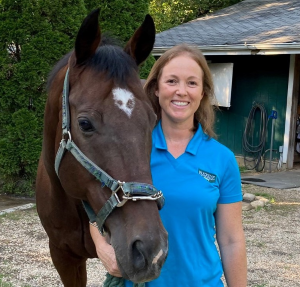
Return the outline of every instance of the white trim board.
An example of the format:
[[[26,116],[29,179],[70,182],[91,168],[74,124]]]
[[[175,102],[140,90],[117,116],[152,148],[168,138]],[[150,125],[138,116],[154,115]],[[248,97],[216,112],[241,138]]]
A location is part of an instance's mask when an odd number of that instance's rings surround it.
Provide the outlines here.
[[[289,143],[290,135],[289,137],[290,126],[291,124],[290,119],[291,121],[292,103],[293,93],[294,79],[295,59],[295,55],[290,55],[289,77],[288,80],[287,101],[286,111],[285,122],[284,141],[283,150],[283,163],[287,163],[287,159]]]

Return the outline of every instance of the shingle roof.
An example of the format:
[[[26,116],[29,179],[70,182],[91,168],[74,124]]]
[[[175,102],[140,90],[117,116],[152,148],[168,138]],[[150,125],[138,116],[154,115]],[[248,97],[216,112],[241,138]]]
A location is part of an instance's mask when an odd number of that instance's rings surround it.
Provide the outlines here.
[[[184,43],[201,47],[206,46],[216,46],[221,45],[230,47],[240,45],[273,44],[277,45],[288,44],[300,44],[300,0],[244,0],[244,1],[218,11],[208,16],[199,18],[157,34],[154,49],[169,48],[177,44]]]

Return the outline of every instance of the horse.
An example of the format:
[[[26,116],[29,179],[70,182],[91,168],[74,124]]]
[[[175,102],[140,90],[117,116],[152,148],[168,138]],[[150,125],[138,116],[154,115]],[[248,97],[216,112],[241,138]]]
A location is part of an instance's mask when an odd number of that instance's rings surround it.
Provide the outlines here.
[[[115,251],[118,266],[123,277],[136,283],[149,281],[158,277],[167,255],[168,247],[168,237],[159,215],[159,210],[164,204],[163,194],[153,186],[150,169],[151,133],[156,121],[156,116],[144,91],[138,75],[138,65],[146,59],[152,50],[155,39],[155,29],[153,20],[149,14],[134,33],[124,48],[103,40],[98,21],[99,9],[91,12],[83,21],[76,37],[74,50],[60,60],[49,75],[47,86],[48,95],[45,108],[42,152],[39,161],[36,182],[36,197],[37,211],[43,226],[49,238],[49,248],[53,263],[65,287],[82,287],[87,285],[86,260],[90,258],[97,258],[96,248],[89,232],[89,221],[96,223],[100,232]]]

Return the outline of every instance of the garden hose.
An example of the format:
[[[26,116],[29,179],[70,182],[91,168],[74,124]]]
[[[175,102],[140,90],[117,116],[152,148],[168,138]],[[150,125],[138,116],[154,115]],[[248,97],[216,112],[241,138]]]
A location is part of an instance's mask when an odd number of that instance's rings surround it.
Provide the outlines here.
[[[265,109],[263,105],[254,102],[249,114],[246,125],[243,135],[242,143],[244,154],[244,163],[246,168],[250,170],[254,169],[257,171],[262,171],[264,167],[264,161],[262,157],[265,144],[266,140],[267,128],[268,117]],[[260,114],[258,140],[255,141],[255,132],[257,132],[257,127],[255,130],[255,116],[259,111]],[[253,142],[257,142],[256,144]]]

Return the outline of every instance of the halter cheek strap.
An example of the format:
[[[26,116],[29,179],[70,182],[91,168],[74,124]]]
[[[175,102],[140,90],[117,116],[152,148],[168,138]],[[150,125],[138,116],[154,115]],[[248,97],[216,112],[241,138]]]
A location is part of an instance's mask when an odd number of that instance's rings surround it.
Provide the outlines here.
[[[69,94],[69,69],[68,69],[65,76],[62,100],[62,138],[55,160],[55,170],[58,177],[59,177],[59,168],[63,157],[66,151],[70,152],[82,166],[100,181],[102,187],[107,186],[112,192],[111,196],[96,215],[87,201],[82,200],[83,205],[91,222],[97,222],[98,228],[102,235],[104,231],[103,227],[106,219],[113,210],[117,207],[121,207],[129,200],[135,201],[140,200],[153,200],[157,201],[158,208],[161,209],[164,204],[164,198],[162,192],[158,190],[153,186],[145,183],[129,182],[122,182],[114,179],[83,154],[71,138],[70,123],[69,102],[68,98]],[[119,199],[117,192],[120,188],[123,192],[122,200]]]

